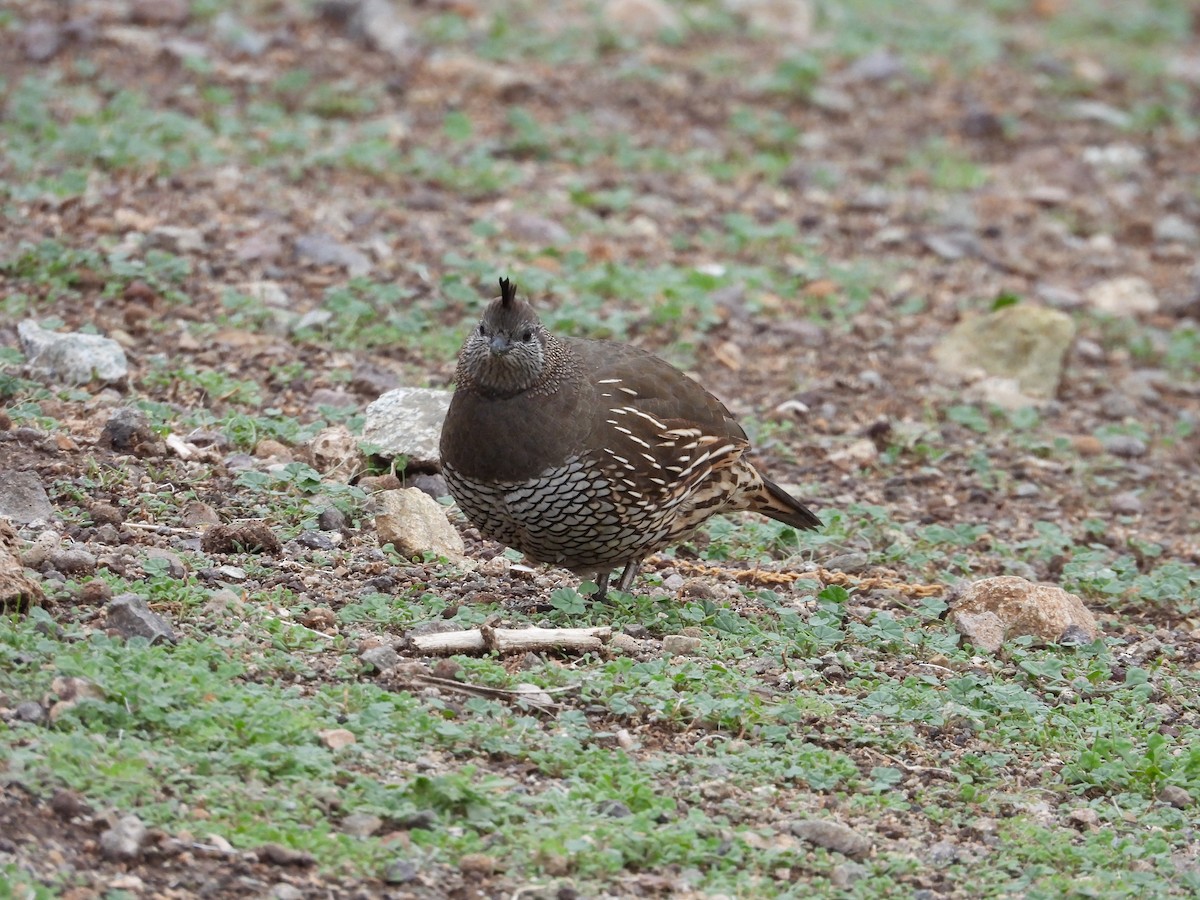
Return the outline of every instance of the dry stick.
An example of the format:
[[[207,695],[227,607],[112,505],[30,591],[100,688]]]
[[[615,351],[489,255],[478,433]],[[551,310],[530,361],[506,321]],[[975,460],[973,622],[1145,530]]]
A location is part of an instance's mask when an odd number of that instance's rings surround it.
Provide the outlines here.
[[[422,652],[438,654],[474,653],[493,651],[501,654],[530,651],[559,650],[579,652],[599,651],[611,636],[611,628],[607,626],[580,628],[553,629],[533,627],[517,629],[506,629],[483,626],[478,629],[420,635],[410,638],[414,647]]]
[[[839,572],[832,572],[821,567],[813,572],[775,572],[758,569],[742,570],[711,566],[680,559],[666,560],[655,556],[656,561],[665,563],[689,574],[732,577],[739,582],[770,586],[791,584],[798,580],[815,577],[824,583],[862,590],[887,589],[915,598],[935,596],[944,592],[944,585],[911,584],[891,578],[873,576],[858,578]]]

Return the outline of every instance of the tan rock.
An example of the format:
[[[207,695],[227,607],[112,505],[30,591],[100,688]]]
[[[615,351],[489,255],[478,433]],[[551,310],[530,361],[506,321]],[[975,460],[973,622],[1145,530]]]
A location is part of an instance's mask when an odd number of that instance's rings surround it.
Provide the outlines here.
[[[1065,357],[1075,336],[1074,322],[1065,313],[1032,304],[1022,303],[1005,307],[988,314],[963,320],[933,349],[933,357],[940,367],[950,374],[975,380],[989,376],[998,376],[1015,380],[1021,392],[1032,398],[1047,399],[1055,396],[1062,373]]]
[[[681,20],[675,10],[661,0],[609,0],[604,9],[604,18],[611,27],[627,34],[647,38],[657,36],[660,32],[678,28]]]
[[[18,538],[11,525],[4,519],[0,519],[0,614],[16,611],[23,611],[42,603],[44,595],[39,583],[29,576],[25,571],[18,553]]]
[[[950,601],[949,618],[964,637],[977,648],[993,653],[999,650],[1005,640],[1028,635],[1043,643],[1095,641],[1101,633],[1095,618],[1078,597],[1054,585],[1033,583],[1017,576],[1000,576],[981,580],[958,589]]]
[[[465,545],[462,538],[446,517],[444,508],[418,488],[385,491],[377,495],[376,529],[380,545],[393,544],[398,553],[406,557],[422,556],[429,553],[457,562],[464,559]]]

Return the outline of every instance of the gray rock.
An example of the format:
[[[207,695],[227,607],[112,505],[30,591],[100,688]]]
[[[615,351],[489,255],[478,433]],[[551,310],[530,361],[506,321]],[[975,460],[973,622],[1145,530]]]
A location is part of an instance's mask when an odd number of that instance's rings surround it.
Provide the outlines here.
[[[1146,443],[1137,437],[1130,435],[1110,435],[1102,440],[1103,447],[1109,453],[1120,458],[1133,459],[1143,456],[1149,451]]]
[[[378,671],[382,672],[391,669],[400,663],[400,656],[392,646],[387,645],[370,648],[362,652],[359,657],[361,661],[372,666]]]
[[[413,464],[427,464],[439,461],[440,456],[438,447],[443,424],[452,394],[448,391],[423,388],[398,388],[383,395],[367,407],[360,446],[368,446],[374,451],[387,458],[405,456]]]
[[[25,320],[18,324],[18,334],[32,374],[37,377],[72,385],[90,383],[93,379],[105,384],[125,381],[128,374],[128,364],[123,348],[115,341],[98,335],[78,333],[57,333],[43,329],[33,320]]]
[[[681,655],[686,656],[694,655],[702,647],[702,639],[683,635],[665,635],[662,641],[662,650],[664,655],[669,656]]]
[[[96,556],[81,547],[69,546],[54,550],[47,554],[46,562],[50,567],[59,572],[68,575],[89,574],[95,571],[97,564]]]
[[[930,846],[927,851],[927,856],[931,864],[937,866],[946,866],[956,861],[960,855],[960,847],[948,841],[938,841]]]
[[[43,722],[46,719],[47,713],[44,707],[39,703],[35,701],[23,701],[18,703],[13,712],[13,716],[16,720],[35,724]]]
[[[368,837],[374,834],[382,828],[384,823],[382,818],[376,815],[367,813],[354,813],[345,817],[340,824],[340,831],[346,834],[357,837]]]
[[[165,566],[165,572],[168,577],[179,580],[186,577],[188,567],[179,555],[170,550],[159,548],[148,548],[145,553],[143,559],[143,568],[145,569],[145,563],[153,560],[162,562]]]
[[[1057,391],[1066,355],[1075,334],[1075,327],[1071,318],[1064,313],[1032,304],[1020,303],[960,322],[934,349],[933,355],[940,368],[954,375],[972,377],[981,374],[1015,379],[1024,394],[1041,399],[1052,398]]]
[[[231,11],[225,10],[218,14],[212,22],[213,32],[221,41],[235,50],[248,56],[255,57],[261,56],[271,44],[271,38],[250,28]]]
[[[1085,302],[1083,297],[1076,291],[1066,287],[1043,282],[1039,282],[1035,287],[1035,296],[1048,306],[1061,310],[1074,310],[1083,306]]]
[[[301,548],[319,551],[332,551],[340,540],[340,535],[332,535],[319,531],[307,531],[302,533],[291,543]],[[334,537],[338,537],[338,541],[334,541]]]
[[[145,246],[149,249],[161,249],[174,254],[190,252],[200,253],[205,251],[207,246],[203,233],[199,229],[185,227],[164,225],[155,227],[146,235]]]
[[[1185,789],[1176,785],[1169,784],[1162,787],[1159,792],[1159,799],[1168,804],[1179,809],[1184,809],[1190,807],[1194,802],[1190,793]]]
[[[859,552],[850,552],[836,555],[825,560],[824,565],[826,569],[852,574],[860,573],[870,566],[870,561],[867,554]]]
[[[1120,515],[1140,515],[1144,510],[1144,506],[1138,494],[1133,492],[1122,492],[1112,496],[1110,500],[1110,508],[1113,513]]]
[[[1153,230],[1155,240],[1160,243],[1178,243],[1193,247],[1200,243],[1200,232],[1194,224],[1182,216],[1175,214],[1168,214],[1155,222]]]
[[[372,48],[386,54],[401,62],[407,61],[414,55],[416,46],[410,28],[398,14],[396,5],[388,0],[359,0],[357,10],[351,21],[351,29]]]
[[[116,630],[125,638],[144,637],[153,644],[162,642],[177,643],[177,639],[172,627],[167,621],[150,609],[144,598],[132,593],[126,593],[114,597],[107,606],[107,626]]]
[[[842,77],[848,82],[877,82],[889,80],[904,73],[905,69],[903,60],[886,50],[879,50],[862,57],[857,60],[845,70]]]
[[[608,799],[597,804],[597,813],[611,818],[628,818],[633,815],[632,810],[624,803],[618,800]]]
[[[6,517],[19,524],[50,521],[54,515],[54,510],[40,478],[34,472],[22,471],[0,470],[0,516]]]
[[[247,573],[243,568],[231,564],[218,567],[215,571],[216,576],[220,579],[231,582],[238,583],[245,581],[248,577]]]
[[[148,417],[143,411],[133,407],[122,407],[115,410],[106,422],[99,438],[99,445],[119,452],[131,452],[141,445],[154,443],[158,437],[150,430]]]
[[[1068,107],[1068,113],[1075,118],[1084,121],[1090,121],[1108,125],[1118,129],[1125,129],[1129,127],[1131,122],[1129,114],[1101,101],[1080,101]]]
[[[346,515],[340,510],[335,507],[329,507],[324,509],[319,513],[317,521],[319,528],[323,531],[332,531],[341,532],[346,530],[348,526],[348,520]]]
[[[114,860],[132,860],[140,856],[147,833],[147,828],[138,817],[131,815],[123,817],[111,828],[102,833],[99,840],[101,851],[106,858]]]
[[[972,233],[965,231],[955,231],[946,233],[925,235],[923,242],[928,249],[942,259],[949,261],[956,261],[974,253],[978,247],[978,242]]]
[[[1100,414],[1111,420],[1118,421],[1134,417],[1138,414],[1139,409],[1132,399],[1121,393],[1114,391],[1110,391],[1100,398],[1098,406]]]
[[[21,33],[21,42],[26,58],[33,62],[45,62],[57,55],[63,44],[63,33],[59,26],[42,18],[30,22]]]
[[[375,520],[380,547],[390,542],[403,557],[423,556],[428,553],[456,562],[464,560],[465,546],[462,538],[446,517],[445,509],[427,495],[415,488],[382,491],[375,497],[378,504]]]
[[[399,859],[393,861],[386,866],[383,877],[384,882],[388,884],[403,884],[410,883],[418,879],[420,870],[416,863],[408,859]]]
[[[1013,489],[1013,495],[1018,498],[1022,498],[1026,499],[1038,496],[1040,492],[1040,487],[1034,482],[1023,481],[1015,485]]]
[[[871,841],[851,828],[839,822],[823,819],[795,821],[788,824],[788,829],[793,835],[814,845],[852,857],[862,857],[871,850]]]
[[[570,243],[571,236],[567,229],[559,223],[545,217],[530,213],[515,213],[509,219],[507,225],[507,234],[516,240],[533,245],[539,248],[556,248]]]
[[[440,474],[419,474],[406,479],[407,486],[419,489],[436,500],[449,495],[449,490],[444,477]]]
[[[313,232],[296,239],[294,246],[297,256],[317,266],[337,266],[343,268],[354,278],[368,274],[372,268],[369,258],[359,250],[341,243],[329,235],[321,232]]]
[[[847,890],[855,883],[861,880],[867,873],[865,867],[858,863],[850,862],[836,866],[831,870],[830,878],[832,885],[839,890]]]

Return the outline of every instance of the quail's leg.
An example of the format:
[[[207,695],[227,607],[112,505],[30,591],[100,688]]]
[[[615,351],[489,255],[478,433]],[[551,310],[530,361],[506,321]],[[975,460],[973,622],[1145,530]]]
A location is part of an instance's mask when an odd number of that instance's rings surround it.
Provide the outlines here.
[[[596,592],[591,595],[590,600],[597,602],[603,602],[606,598],[610,573],[606,571],[601,573],[597,574],[596,579],[597,588]]]
[[[633,560],[627,564],[617,584],[617,590],[627,594],[640,569],[641,560]]]

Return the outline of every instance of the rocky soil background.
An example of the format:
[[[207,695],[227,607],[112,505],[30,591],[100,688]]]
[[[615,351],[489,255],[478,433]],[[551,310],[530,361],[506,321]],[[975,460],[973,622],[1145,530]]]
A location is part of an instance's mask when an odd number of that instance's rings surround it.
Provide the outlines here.
[[[757,0],[563,2],[224,2],[216,0],[15,1],[0,11],[0,604],[0,878],[18,896],[852,896],[1192,896],[1199,890],[1200,703],[1200,153],[1200,12],[1189,2],[810,3]],[[747,424],[761,466],[812,504],[827,526],[812,536],[751,519],[716,520],[695,542],[652,561],[631,596],[591,606],[565,572],[530,568],[476,533],[447,505],[431,448],[458,344],[502,274],[513,278],[559,331],[637,342],[692,372]]]

